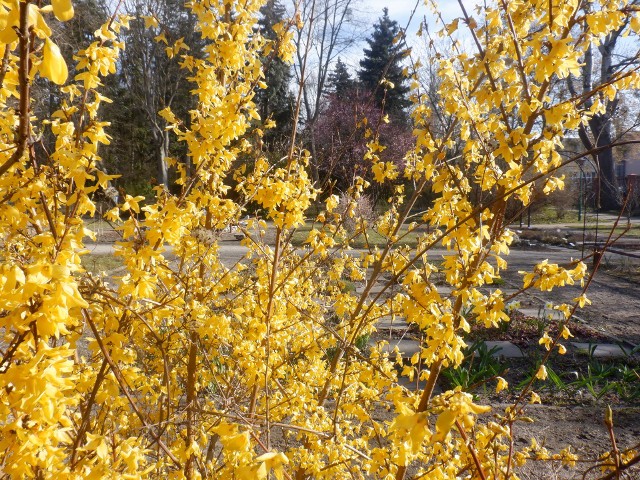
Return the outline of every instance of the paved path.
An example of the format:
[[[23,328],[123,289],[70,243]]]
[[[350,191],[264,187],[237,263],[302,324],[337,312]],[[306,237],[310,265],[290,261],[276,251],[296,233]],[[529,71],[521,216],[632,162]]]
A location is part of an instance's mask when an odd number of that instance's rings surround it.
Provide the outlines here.
[[[572,260],[579,258],[581,252],[561,247],[551,247],[541,250],[513,249],[507,259],[509,263],[509,272],[515,272],[523,270],[529,270],[537,263],[545,259],[552,263],[566,264]],[[223,262],[230,266],[241,260],[250,249],[241,245],[236,241],[225,241],[220,242],[220,256]],[[535,297],[529,297],[529,301],[525,302],[521,310],[525,316],[544,316],[548,313],[552,315],[556,312],[550,312],[544,308],[545,298],[543,293],[537,293]],[[569,286],[554,292],[552,299],[556,302],[560,300],[569,301],[580,292],[580,286]],[[407,330],[408,326],[403,319],[396,319],[392,322],[388,319],[382,319],[379,325],[379,330],[387,333],[391,330]],[[114,245],[110,243],[87,243],[86,248],[93,254],[112,254],[114,250]],[[514,345],[501,344],[499,355],[509,358],[517,357],[522,355],[518,348]],[[417,342],[404,337],[398,347],[407,354],[412,354],[419,349]],[[520,281],[518,276],[511,274],[511,281],[506,284],[495,287],[504,291],[508,291],[519,285]],[[614,326],[613,331],[605,332],[616,337],[615,325],[623,323],[623,319],[616,323],[615,315],[622,316],[622,312],[611,311],[607,313],[614,318],[609,318],[607,323]],[[431,249],[430,258],[435,259],[447,255],[447,251],[443,249]],[[605,346],[597,351],[602,352],[618,352],[611,355],[621,353],[614,347]],[[621,303],[629,302],[622,298],[630,293],[622,291],[616,293],[609,291],[608,295],[617,294],[621,296]],[[632,345],[640,343],[640,339],[634,337],[627,340]],[[373,286],[373,293],[379,292],[382,285]],[[350,254],[358,255],[361,251],[351,249]],[[444,286],[439,288],[445,293],[451,289]],[[588,315],[591,310],[587,309],[584,314]],[[598,285],[606,290],[607,285]],[[363,291],[361,286],[356,292]],[[171,248],[167,248],[167,252],[171,252]],[[626,339],[623,334],[620,338]]]
[[[567,263],[572,259],[579,258],[581,252],[559,247],[551,247],[546,250],[513,250],[507,259],[512,269],[525,269],[530,268],[536,263],[547,258],[551,262]],[[241,245],[237,242],[229,241],[224,241],[220,243],[220,255],[223,260],[227,259],[236,261],[247,253],[249,249]],[[115,251],[113,243],[86,243],[84,247],[93,254],[111,254]],[[448,254],[447,250],[440,248],[434,248],[429,253],[429,257],[435,259],[440,258]],[[350,254],[357,255],[364,250],[349,250]],[[170,252],[171,248],[167,246],[167,251]]]
[[[243,258],[249,250],[248,248],[241,245],[237,242],[233,243],[225,243],[220,244],[220,257],[225,264],[232,264]],[[102,255],[113,254],[115,250],[113,243],[88,243],[84,246],[91,254]],[[170,254],[172,250],[171,247],[167,246],[165,251]]]

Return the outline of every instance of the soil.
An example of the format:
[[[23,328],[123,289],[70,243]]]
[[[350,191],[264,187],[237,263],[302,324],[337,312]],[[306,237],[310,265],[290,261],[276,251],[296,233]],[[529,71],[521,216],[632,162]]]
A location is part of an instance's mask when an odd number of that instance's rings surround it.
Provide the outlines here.
[[[607,383],[620,382],[620,378],[614,375],[594,384],[597,395],[603,394],[597,399],[586,388],[575,385],[577,377],[583,378],[598,367],[627,368],[640,372],[640,360],[637,356],[618,359],[594,359],[570,349],[565,356],[553,355],[548,365],[567,386],[564,390],[555,387],[552,382],[536,382],[535,389],[542,398],[542,405],[528,405],[527,414],[535,423],[520,423],[515,433],[516,447],[526,446],[532,436],[555,452],[571,444],[582,459],[593,462],[600,454],[611,450],[611,440],[603,420],[607,405],[611,405],[618,449],[633,448],[640,451],[640,377],[627,381],[624,396],[615,392],[601,393]],[[569,326],[575,337],[570,340],[591,343],[622,343],[631,347],[640,344],[640,286],[636,269],[622,271],[619,265],[609,264],[597,272],[586,294],[593,304],[579,311]],[[508,340],[518,345],[526,355],[524,359],[508,359],[509,370],[504,377],[515,386],[534,370],[536,361],[542,357],[544,350],[537,342],[540,337],[537,322],[520,314],[512,316],[512,323],[506,331],[471,332],[477,339]],[[552,462],[530,462],[518,473],[521,479],[548,479],[599,478],[604,474],[599,470],[593,470],[584,476]],[[570,286],[535,296],[525,297],[520,301],[538,309],[546,301],[569,302],[581,292],[581,286]],[[480,401],[498,408],[506,397],[499,397],[485,391],[477,393]],[[510,269],[504,277],[508,284],[521,285],[521,276]],[[640,468],[636,465],[619,478],[640,480]],[[552,337],[557,331],[557,322],[548,321],[545,328]],[[589,467],[587,462],[584,467],[578,466],[580,473]],[[542,247],[540,253],[543,258],[546,247]]]
[[[603,271],[598,271],[587,294],[592,303],[589,307],[580,312],[580,316],[586,320],[590,326],[597,328],[606,333],[612,334],[634,345],[640,344],[640,285],[623,278],[612,276]]]
[[[582,459],[575,469],[570,470],[557,462],[530,461],[517,473],[522,480],[573,479],[592,479],[599,478],[604,474],[599,470],[594,470],[583,477],[583,473],[596,461],[600,454],[611,450],[611,442],[608,431],[604,423],[605,405],[575,406],[532,405],[527,408],[527,415],[535,421],[531,423],[519,423],[514,430],[515,447],[520,448],[527,446],[532,438],[536,438],[539,444],[543,445],[551,451],[556,452],[571,445],[573,451]],[[614,430],[616,442],[621,450],[631,447],[637,448],[640,441],[640,406],[634,407],[613,407]],[[636,466],[626,471],[626,475],[619,478],[640,479],[640,469]]]
[[[582,459],[593,462],[600,454],[611,450],[611,441],[603,420],[607,405],[612,407],[617,446],[621,449],[629,448],[640,449],[640,377],[626,383],[628,397],[624,398],[612,391],[604,394],[597,400],[585,387],[569,386],[565,389],[553,388],[553,382],[546,381],[547,388],[542,388],[542,383],[536,384],[536,391],[540,394],[543,404],[527,406],[527,413],[536,422],[521,424],[515,432],[516,446],[522,446],[529,442],[530,437],[534,437],[555,452],[571,444]],[[578,311],[570,326],[575,341],[594,343],[598,342],[621,343],[632,347],[640,344],[640,282],[637,268],[631,268],[612,262],[605,262],[596,274],[586,294],[592,304]],[[545,351],[536,343],[539,331],[535,320],[521,316],[515,316],[506,333],[497,332],[497,338],[511,341],[521,347],[525,353],[525,359],[509,360],[509,371],[505,376],[511,383],[521,381],[526,372],[530,375],[535,362]],[[548,365],[566,384],[575,383],[575,376],[583,378],[598,366],[627,367],[639,372],[639,357],[605,360],[595,360],[571,350],[565,356],[553,355]],[[522,479],[540,479],[599,478],[604,474],[598,470],[591,471],[585,476],[550,462],[531,462],[518,473]],[[570,286],[541,294],[526,297],[521,301],[538,308],[548,301],[556,303],[569,302],[581,293],[581,286]],[[510,270],[504,276],[508,284],[521,286],[521,278],[516,269]],[[622,478],[640,480],[640,468],[637,466],[628,470]],[[552,337],[557,331],[557,322],[550,321],[547,327]],[[496,406],[496,396],[480,394],[481,398]],[[595,383],[596,392],[600,395],[607,381]],[[619,377],[611,376],[609,382],[619,381]],[[583,467],[578,466],[578,471],[585,471],[588,463]],[[546,247],[542,247],[540,253],[543,258]]]
[[[597,271],[587,291],[587,297],[591,301],[591,305],[577,311],[571,326],[572,330],[581,324],[600,333],[613,342],[621,341],[634,346],[640,344],[640,285],[633,275],[620,274],[620,270],[611,267],[602,268]],[[556,303],[571,303],[582,292],[582,288],[579,284],[556,289],[549,292],[523,296],[520,302],[524,305],[539,307],[550,301]],[[515,268],[503,273],[503,277],[507,284],[514,287],[522,284],[522,280]]]
[[[543,332],[547,332],[551,338],[555,338],[560,332],[560,323],[556,320],[545,320],[542,322],[536,318],[528,317],[515,310],[510,316],[510,322],[504,324],[504,328],[495,328],[487,329],[475,324],[472,325],[469,340],[473,341],[480,340],[498,340],[509,341],[517,345],[522,348],[537,344]],[[574,322],[571,326],[571,333],[573,336],[570,341],[589,343],[606,343],[611,339],[603,333],[582,323]]]
[[[612,449],[609,433],[603,421],[607,405],[612,407],[616,442],[620,450],[631,448],[640,451],[640,357],[636,355],[615,359],[598,359],[572,348],[565,342],[568,348],[567,354],[562,356],[554,353],[547,364],[548,370],[557,375],[559,386],[550,380],[534,382],[534,389],[542,398],[542,405],[526,405],[526,415],[533,419],[534,423],[518,423],[514,432],[515,446],[521,448],[529,444],[532,437],[555,454],[570,444],[583,462],[570,470],[559,462],[531,461],[516,472],[522,480],[601,478],[604,474],[599,470],[592,470],[582,475],[602,454]],[[614,265],[597,271],[587,294],[592,304],[579,312],[571,322],[572,341],[588,343],[621,343],[630,348],[640,344],[640,284],[635,276],[621,271]],[[467,343],[482,340],[506,340],[518,345],[525,355],[523,359],[510,359],[501,363],[501,372],[512,388],[509,394],[494,395],[495,379],[472,390],[479,403],[493,406],[497,414],[519,395],[518,387],[534,374],[545,351],[538,343],[541,332],[541,323],[536,319],[514,311],[507,329],[493,329],[473,328]],[[580,286],[570,286],[541,294],[524,296],[519,299],[523,307],[540,308],[549,300],[555,303],[569,302],[581,293]],[[505,273],[503,289],[522,284],[515,268]],[[558,321],[546,320],[542,328],[553,338],[558,332]],[[640,480],[640,464],[627,470],[620,478]],[[522,249],[539,253],[542,259],[549,249],[545,246],[535,247],[528,246]],[[615,372],[598,378],[598,373],[608,368]],[[625,369],[632,374],[624,380],[619,373]],[[441,378],[439,388],[448,388],[446,380]],[[587,387],[587,378],[593,378],[592,391]],[[384,332],[383,336],[388,339],[390,332]]]

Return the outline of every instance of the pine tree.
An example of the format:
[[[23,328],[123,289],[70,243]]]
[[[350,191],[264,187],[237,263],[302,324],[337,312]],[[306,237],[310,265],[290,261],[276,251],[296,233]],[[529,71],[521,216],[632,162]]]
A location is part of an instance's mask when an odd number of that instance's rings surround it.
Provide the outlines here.
[[[260,116],[264,120],[270,117],[276,124],[275,128],[266,133],[265,141],[268,145],[283,139],[291,129],[292,115],[292,98],[289,88],[291,77],[290,66],[276,55],[264,61],[265,76],[264,80],[267,87],[256,92],[256,102]],[[266,39],[276,41],[276,35],[272,27],[282,21],[286,13],[285,9],[278,0],[270,0],[260,9],[261,17],[258,22],[259,31]]]
[[[328,87],[329,92],[335,95],[339,99],[346,99],[353,90],[355,86],[355,82],[349,73],[345,64],[344,64],[339,57],[333,71],[328,76]]]
[[[372,35],[367,41],[369,48],[364,50],[364,57],[360,62],[361,69],[358,73],[359,80],[365,89],[374,93],[377,105],[381,108],[384,99],[384,110],[396,119],[405,120],[406,116],[405,109],[411,104],[406,97],[409,89],[405,82],[405,77],[402,72],[402,60],[409,51],[403,42],[393,43],[400,30],[397,22],[390,19],[388,15],[388,8],[383,8],[383,15],[374,26],[374,31]],[[387,88],[385,93],[385,87],[379,83],[383,78],[392,83],[394,88]]]

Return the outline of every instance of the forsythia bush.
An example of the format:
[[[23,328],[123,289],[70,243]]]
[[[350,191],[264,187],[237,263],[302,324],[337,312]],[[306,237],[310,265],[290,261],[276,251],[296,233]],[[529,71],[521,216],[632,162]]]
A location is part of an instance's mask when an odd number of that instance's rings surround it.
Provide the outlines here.
[[[108,126],[100,118],[100,104],[113,101],[99,94],[103,79],[118,69],[119,35],[131,19],[116,14],[95,33],[95,42],[74,55],[76,77],[71,78],[48,25],[73,17],[71,0],[44,2],[1,0],[0,188],[0,477],[15,478],[405,478],[515,478],[518,466],[530,459],[553,457],[540,447],[515,448],[511,434],[535,394],[526,388],[516,403],[502,412],[476,403],[460,389],[435,393],[440,369],[462,362],[463,335],[474,321],[489,328],[507,320],[501,292],[481,290],[505,268],[512,236],[505,222],[506,202],[513,197],[527,206],[535,182],[547,193],[562,187],[560,147],[564,135],[604,108],[600,99],[639,85],[635,70],[622,70],[610,83],[576,98],[564,98],[550,90],[560,79],[578,74],[582,56],[609,33],[620,28],[638,29],[637,13],[623,0],[601,0],[585,10],[580,0],[502,0],[447,25],[442,35],[449,38],[464,25],[475,50],[438,59],[440,106],[452,120],[443,136],[431,132],[432,114],[417,83],[414,88],[415,148],[407,153],[405,172],[379,161],[375,131],[367,154],[377,181],[405,177],[417,186],[410,196],[398,186],[389,210],[374,225],[387,239],[386,246],[361,253],[351,250],[337,196],[329,196],[303,247],[291,246],[292,232],[308,220],[306,212],[319,196],[307,173],[308,153],[296,146],[294,133],[287,158],[272,164],[248,140],[260,135],[253,95],[262,82],[262,59],[272,54],[291,59],[296,18],[277,27],[281,39],[270,44],[254,32],[260,1],[194,0],[186,3],[207,46],[198,52],[178,50],[198,101],[189,118],[178,118],[168,108],[160,112],[188,153],[191,166],[188,172],[182,159],[173,159],[179,187],[156,190],[156,201],[141,207],[141,197],[128,197],[107,216],[121,225],[122,239],[115,247],[127,270],[116,281],[84,272],[80,261],[89,232],[83,221],[96,212],[90,195],[111,179],[100,171],[100,144],[109,143]],[[378,319],[390,315],[403,316],[422,332],[422,348],[408,366],[381,345],[364,351],[355,342],[374,331]],[[242,259],[222,262],[216,233],[245,216],[247,207],[260,207],[276,230],[275,242],[265,242],[263,219],[246,227]],[[587,269],[580,262],[568,268],[543,263],[524,276],[522,289],[546,290],[585,279]],[[37,78],[60,85],[60,108],[48,118],[35,118],[30,87]],[[428,224],[414,248],[403,246],[400,231],[417,199],[429,188],[437,195],[434,204],[409,229]],[[369,291],[380,280],[395,293],[382,303]],[[398,378],[419,376],[425,381],[417,392],[404,387]],[[446,297],[433,283],[440,271],[454,292]],[[357,180],[349,194],[354,200],[367,192],[367,182]],[[344,288],[345,281],[365,281],[365,290],[359,294]],[[567,450],[553,456],[573,465],[576,457]],[[558,348],[558,337],[541,340],[550,351]],[[454,141],[464,141],[463,153],[453,158]],[[430,253],[435,246],[448,249],[446,259]],[[576,305],[559,305],[568,321]]]

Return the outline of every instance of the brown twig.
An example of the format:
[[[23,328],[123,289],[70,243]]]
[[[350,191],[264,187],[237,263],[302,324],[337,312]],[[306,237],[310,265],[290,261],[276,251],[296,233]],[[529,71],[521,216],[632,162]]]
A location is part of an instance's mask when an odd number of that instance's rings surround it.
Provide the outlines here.
[[[620,473],[626,470],[639,463],[640,463],[640,454],[638,454],[629,461],[625,463],[621,464],[617,470],[597,479],[600,480],[611,480],[618,477]]]
[[[456,419],[455,424],[472,457],[479,475],[482,480],[486,480],[486,475],[483,470],[482,465],[477,455],[475,448],[472,444],[459,420]]]
[[[17,133],[18,139],[16,145],[16,150],[8,160],[0,166],[0,176],[4,175],[11,167],[21,159],[25,151],[29,134],[30,86],[29,74],[30,60],[30,43],[28,21],[29,1],[20,2],[18,38],[19,38],[19,68],[18,72],[20,89],[19,110],[19,124]],[[7,44],[5,51],[9,48]]]
[[[0,87],[2,87],[5,78],[9,63],[9,58],[10,52],[9,45],[5,45],[4,48],[4,52],[3,56],[2,63],[0,66]]]
[[[610,406],[607,406],[607,410],[605,414],[604,422],[607,428],[610,439],[612,446],[612,453],[615,466],[616,479],[620,479],[620,474],[621,460],[620,453],[618,449],[616,440],[615,436],[613,418],[613,413]]]
[[[122,392],[123,392],[132,408],[142,423],[148,430],[153,438],[172,461],[173,461],[177,468],[182,469],[180,462],[171,451],[155,433],[152,426],[146,419],[138,407],[131,394],[128,386],[119,368],[111,357],[89,312],[87,309],[83,309],[82,313],[85,320],[90,327],[106,362],[108,363],[118,383]]]

